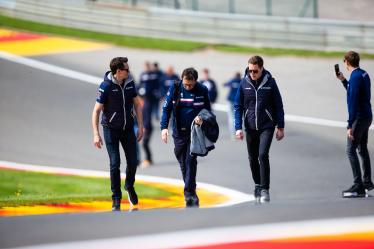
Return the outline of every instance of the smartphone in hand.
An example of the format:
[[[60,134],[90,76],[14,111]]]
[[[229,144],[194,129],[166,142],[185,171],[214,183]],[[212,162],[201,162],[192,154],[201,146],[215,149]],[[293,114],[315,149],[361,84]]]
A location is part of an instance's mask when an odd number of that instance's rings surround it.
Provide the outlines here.
[[[340,73],[339,64],[335,64],[335,66],[334,67],[336,76],[339,76]]]

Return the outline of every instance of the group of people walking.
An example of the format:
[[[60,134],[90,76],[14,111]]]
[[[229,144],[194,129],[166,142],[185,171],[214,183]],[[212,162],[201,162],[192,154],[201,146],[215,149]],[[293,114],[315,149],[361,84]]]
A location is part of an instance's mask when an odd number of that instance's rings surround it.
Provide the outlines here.
[[[128,59],[124,57],[116,57],[110,61],[110,71],[105,74],[103,82],[99,86],[97,97],[92,116],[92,122],[95,147],[101,148],[103,143],[99,130],[99,117],[102,112],[101,123],[103,127],[104,138],[110,161],[110,169],[113,211],[120,210],[122,196],[120,174],[120,160],[119,143],[123,148],[127,160],[125,189],[128,194],[128,200],[133,205],[138,204],[138,198],[134,188],[136,170],[139,163],[137,152],[137,141],[141,140],[144,134],[145,142],[152,131],[149,122],[154,104],[154,90],[144,85],[144,89],[137,88],[128,66]],[[264,68],[264,60],[259,56],[253,56],[248,61],[242,78],[239,72],[226,86],[230,87],[229,99],[233,116],[232,126],[235,131],[236,138],[242,140],[245,136],[247,145],[248,157],[254,183],[254,196],[258,202],[270,202],[270,174],[269,151],[275,132],[275,137],[278,141],[283,139],[285,135],[284,130],[285,124],[282,98],[277,83],[269,71]],[[187,68],[182,72],[180,80],[175,77],[171,79],[168,89],[164,94],[164,101],[160,123],[162,141],[167,144],[169,135],[169,123],[172,119],[172,125],[174,145],[174,153],[180,167],[185,185],[184,192],[186,207],[199,207],[199,200],[196,190],[197,153],[193,153],[196,134],[204,136],[200,141],[207,141],[216,126],[209,126],[215,118],[211,108],[212,99],[218,97],[209,91],[209,84],[211,89],[217,85],[209,81],[209,71],[203,71],[204,81],[198,82],[198,72],[193,68]],[[347,131],[347,152],[354,176],[354,185],[343,192],[343,197],[360,197],[365,196],[365,192],[374,189],[371,179],[371,168],[369,155],[367,147],[368,139],[368,132],[372,119],[370,99],[370,79],[368,74],[358,66],[360,59],[358,53],[351,51],[344,56],[344,63],[351,76],[347,81],[341,72],[337,73],[337,77],[343,84],[347,91],[347,100],[349,116]],[[140,81],[152,80],[155,75],[142,75]],[[357,153],[357,148],[361,157],[364,173],[362,178],[360,164]],[[144,106],[138,94],[144,94]],[[136,135],[134,129],[135,120],[138,128]],[[215,147],[209,144],[210,149]],[[152,157],[147,158],[152,162]],[[214,133],[218,134],[217,128]]]

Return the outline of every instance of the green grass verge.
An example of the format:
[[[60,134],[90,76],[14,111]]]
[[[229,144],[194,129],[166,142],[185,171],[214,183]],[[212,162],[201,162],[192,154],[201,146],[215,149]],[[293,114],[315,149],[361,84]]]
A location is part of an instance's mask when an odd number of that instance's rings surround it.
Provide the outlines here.
[[[106,178],[80,177],[78,176],[65,176],[41,173],[11,170],[0,170],[0,207],[13,206],[43,204],[93,201],[104,200],[111,201],[110,180]],[[171,193],[158,188],[140,184],[136,184],[135,187],[138,194],[141,198],[146,198],[169,197]]]
[[[219,51],[250,54],[258,54],[272,56],[286,56],[309,57],[342,58],[345,52],[331,52],[297,49],[267,48],[260,48],[240,46],[230,45],[217,45],[200,42],[183,41],[177,40],[165,39],[147,38],[104,33],[72,28],[70,28],[54,25],[46,24],[30,21],[5,16],[0,14],[0,27],[5,27],[43,33],[58,35],[104,42],[116,45],[135,48],[164,50],[169,51],[181,51],[188,52],[209,47]],[[374,59],[374,54],[361,53],[361,57],[364,59]]]

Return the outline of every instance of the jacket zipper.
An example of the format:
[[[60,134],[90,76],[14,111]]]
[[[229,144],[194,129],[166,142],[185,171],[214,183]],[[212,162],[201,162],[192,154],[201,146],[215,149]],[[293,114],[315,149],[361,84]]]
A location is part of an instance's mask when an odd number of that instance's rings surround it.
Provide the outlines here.
[[[256,96],[255,113],[255,120],[256,130],[258,130],[258,117],[257,119],[258,115],[258,92],[261,88],[267,81],[268,77],[269,76],[265,75],[263,81],[260,85],[258,89],[256,91],[256,89],[252,83],[251,83],[249,79],[247,79],[247,81],[250,85],[251,84],[255,91]]]
[[[126,115],[125,102],[124,89],[125,85],[125,83],[123,88],[120,84],[118,84],[121,89],[123,100],[124,117],[124,123],[123,130],[125,130],[126,122]]]
[[[116,112],[114,112],[111,117],[109,121],[109,123],[111,123],[116,114]]]
[[[258,97],[257,95],[257,91],[254,85],[248,80],[247,80],[251,85],[255,91],[256,97],[255,112],[255,122],[256,130],[258,130],[257,117],[257,101]],[[248,111],[248,108],[245,115],[245,118]]]

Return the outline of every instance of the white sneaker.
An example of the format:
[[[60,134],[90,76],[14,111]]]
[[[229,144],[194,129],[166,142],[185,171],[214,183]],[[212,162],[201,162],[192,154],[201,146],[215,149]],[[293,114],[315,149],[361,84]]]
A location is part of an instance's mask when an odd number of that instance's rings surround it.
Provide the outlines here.
[[[261,193],[260,202],[263,203],[265,203],[270,202],[270,197],[269,190],[263,189],[262,188]]]

